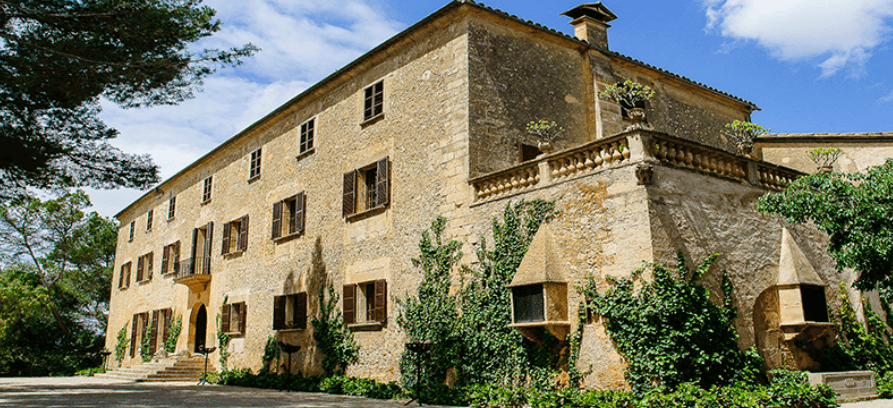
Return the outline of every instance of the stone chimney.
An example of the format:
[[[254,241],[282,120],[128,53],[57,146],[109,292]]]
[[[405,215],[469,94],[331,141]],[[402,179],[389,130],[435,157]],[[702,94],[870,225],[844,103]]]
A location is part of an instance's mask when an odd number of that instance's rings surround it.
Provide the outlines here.
[[[618,17],[600,2],[594,3],[585,3],[561,14],[574,19],[569,23],[574,26],[575,36],[580,39],[586,41],[592,45],[599,48],[608,49],[607,29],[610,27],[607,23],[616,19]]]

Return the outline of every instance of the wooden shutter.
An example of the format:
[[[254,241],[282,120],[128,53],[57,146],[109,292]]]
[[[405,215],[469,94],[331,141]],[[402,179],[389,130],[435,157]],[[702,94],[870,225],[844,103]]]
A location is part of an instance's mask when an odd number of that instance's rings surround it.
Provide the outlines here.
[[[125,287],[129,287],[129,283],[131,279],[132,262],[128,262],[126,265]]]
[[[356,322],[356,285],[354,284],[343,286],[343,319],[345,324],[352,324]]]
[[[240,313],[239,314],[239,322],[240,324],[238,332],[243,335],[246,333],[247,311],[247,303],[241,302],[238,309]]]
[[[294,216],[292,220],[292,232],[296,234],[302,234],[304,227],[305,201],[305,194],[303,191],[295,195],[295,207]]]
[[[138,344],[141,344],[142,339],[145,337],[149,322],[149,312],[145,312],[140,314],[139,321],[140,322],[139,339]],[[142,354],[142,350],[141,351]]]
[[[249,221],[249,215],[244,215],[241,220],[240,225],[239,237],[238,242],[238,247],[241,252],[247,250],[248,241]]]
[[[157,350],[157,339],[158,341],[160,319],[159,318],[159,310],[152,311],[152,318],[150,338],[149,349],[149,354],[154,355]]]
[[[294,295],[294,324],[296,328],[306,329],[307,317],[307,294],[304,292]]]
[[[136,277],[137,282],[143,280],[144,272],[144,256],[140,256],[139,258],[138,256],[137,272]]]
[[[385,280],[378,280],[374,282],[374,306],[373,313],[375,321],[383,323],[387,320],[387,284]]]
[[[345,217],[354,213],[355,212],[356,196],[356,186],[357,170],[353,170],[344,174],[343,179],[343,203],[342,212]]]
[[[206,227],[206,232],[205,255],[204,253],[205,258],[203,264],[203,274],[210,274],[210,263],[212,251],[213,226],[213,222],[209,222]]]
[[[225,255],[229,253],[230,243],[230,235],[232,224],[231,222],[227,222],[223,224],[222,239],[222,244],[221,255]]]
[[[171,323],[172,315],[172,309],[168,308],[162,310],[163,325],[163,329],[161,335],[161,340],[162,346],[163,348],[168,337]]]
[[[278,239],[281,235],[282,209],[283,203],[284,202],[281,201],[274,203],[273,207],[272,230],[272,239]]]
[[[137,335],[138,322],[139,318],[139,314],[134,314],[132,320],[131,340],[130,349],[130,357],[135,357],[136,353]]]
[[[197,253],[197,245],[198,233],[199,229],[194,229],[193,232],[192,242],[191,257],[190,269],[189,274],[194,274],[200,272],[195,270],[195,266],[200,263],[197,262],[197,257],[201,255]]]
[[[177,272],[179,271],[180,255],[181,244],[179,240],[174,244],[174,255],[173,260],[174,264],[172,268],[172,271]]]
[[[231,304],[223,304],[221,314],[220,331],[226,333],[230,331],[230,322]]]
[[[121,288],[125,287],[124,286],[125,266],[126,265],[122,265],[120,268],[119,273],[119,283],[118,287]]]
[[[284,329],[286,296],[274,296],[274,307],[273,326],[273,330],[279,330]]]
[[[389,188],[390,184],[389,163],[389,158],[385,157],[377,162],[376,181],[376,196],[375,205],[376,207],[386,205],[389,203]]]
[[[146,278],[147,280],[151,280],[153,276],[154,262],[154,252],[150,252],[147,256],[147,261]]]
[[[168,245],[163,247],[161,267],[161,273],[163,274],[169,272],[169,268],[170,264],[169,259],[172,245]]]

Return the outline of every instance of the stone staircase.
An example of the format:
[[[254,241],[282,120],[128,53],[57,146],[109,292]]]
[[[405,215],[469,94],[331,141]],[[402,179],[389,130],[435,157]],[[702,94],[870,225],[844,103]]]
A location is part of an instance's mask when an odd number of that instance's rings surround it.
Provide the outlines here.
[[[204,356],[182,357],[176,356],[156,359],[142,364],[121,368],[101,374],[96,374],[95,377],[113,379],[141,382],[191,381],[199,381],[203,372],[204,366]],[[215,372],[209,366],[209,373]]]

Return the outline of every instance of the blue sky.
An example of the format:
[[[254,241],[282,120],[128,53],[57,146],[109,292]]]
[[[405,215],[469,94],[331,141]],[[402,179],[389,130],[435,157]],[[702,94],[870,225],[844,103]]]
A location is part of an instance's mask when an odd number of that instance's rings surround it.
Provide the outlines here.
[[[846,132],[892,132],[893,124],[893,0],[690,0],[674,1],[606,0],[602,2],[618,16],[608,31],[610,49],[756,103],[761,110],[753,114],[753,121],[771,129],[773,133]],[[204,92],[178,106],[125,111],[105,102],[102,118],[121,132],[114,144],[131,153],[149,153],[161,167],[162,178],[167,178],[297,94],[395,34],[447,4],[446,0],[208,0],[204,3],[218,10],[222,31],[196,45],[200,48],[225,48],[252,42],[263,50],[240,67],[223,69],[205,82]],[[483,4],[570,34],[569,18],[559,15],[582,1],[493,0]],[[89,190],[97,211],[111,217],[143,193],[125,189],[112,191]]]

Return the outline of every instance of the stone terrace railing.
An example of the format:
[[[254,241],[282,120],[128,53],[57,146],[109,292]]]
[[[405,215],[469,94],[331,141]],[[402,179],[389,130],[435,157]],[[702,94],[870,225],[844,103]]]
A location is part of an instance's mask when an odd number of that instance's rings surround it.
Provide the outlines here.
[[[642,130],[636,130],[592,142],[560,152],[552,153],[507,169],[474,178],[469,181],[474,188],[476,202],[512,195],[557,183],[596,171],[637,162],[658,162],[675,167],[693,170],[709,175],[733,180],[775,190],[781,190],[803,173],[776,165],[743,157],[721,150],[664,134]]]

